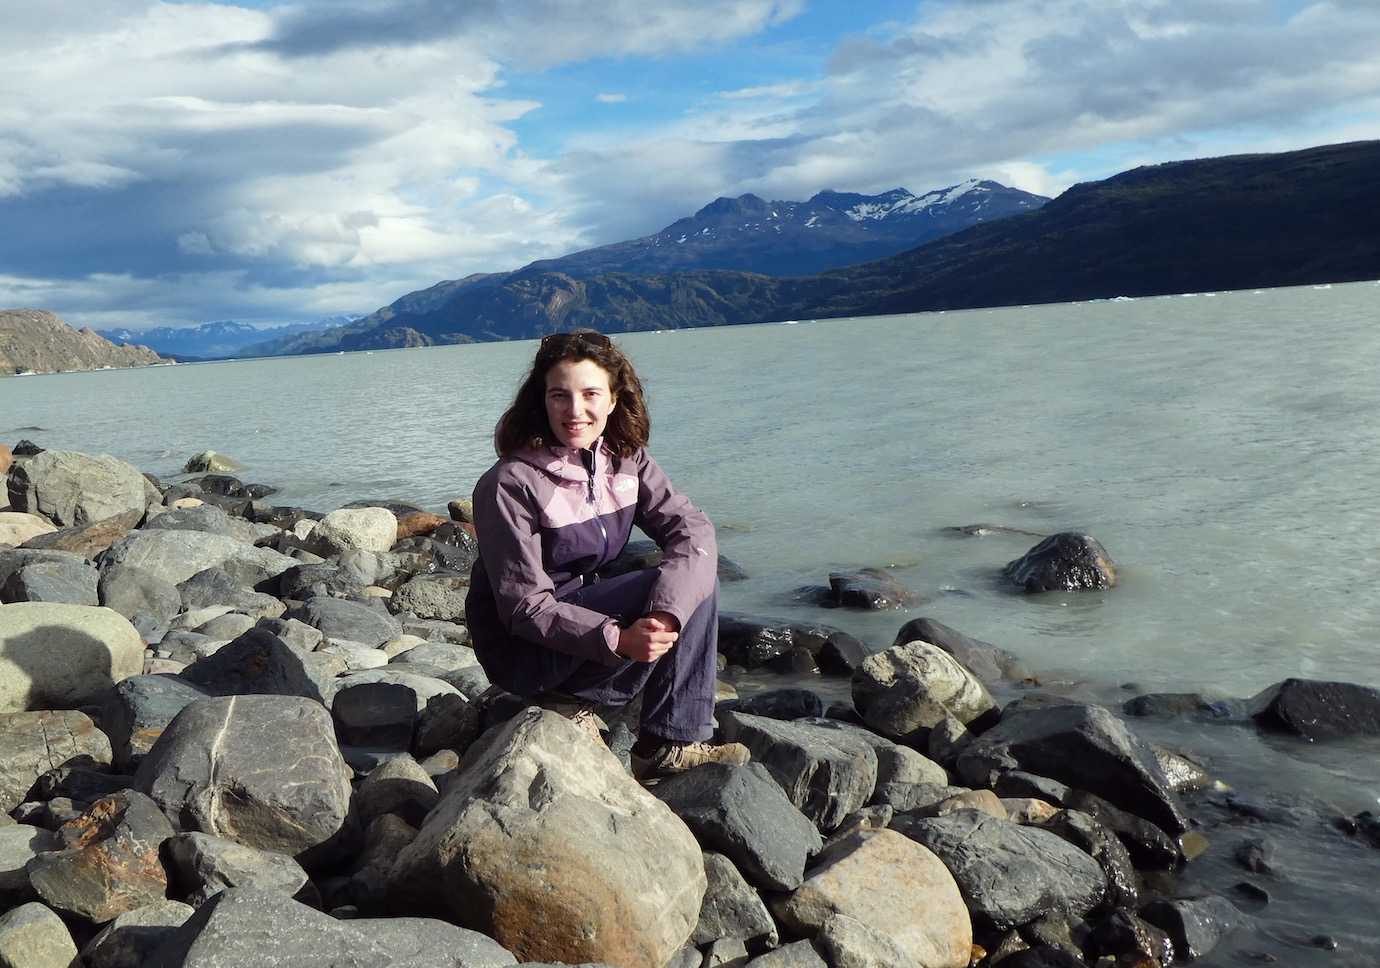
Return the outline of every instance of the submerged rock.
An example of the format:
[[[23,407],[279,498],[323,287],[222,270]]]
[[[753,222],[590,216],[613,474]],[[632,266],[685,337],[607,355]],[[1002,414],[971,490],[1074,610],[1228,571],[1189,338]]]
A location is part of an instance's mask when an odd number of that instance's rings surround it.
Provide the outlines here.
[[[1090,536],[1072,532],[1061,532],[1044,539],[1019,558],[1007,563],[1002,574],[1028,593],[1054,591],[1074,591],[1112,588],[1117,582],[1116,567],[1103,546]]]
[[[1265,689],[1249,701],[1249,713],[1259,724],[1313,740],[1363,735],[1371,736],[1380,735],[1380,690],[1349,683],[1290,678]]]

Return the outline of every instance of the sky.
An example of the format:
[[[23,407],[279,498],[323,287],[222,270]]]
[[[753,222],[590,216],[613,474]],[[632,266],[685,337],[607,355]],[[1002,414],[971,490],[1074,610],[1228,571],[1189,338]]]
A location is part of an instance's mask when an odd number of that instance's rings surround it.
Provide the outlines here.
[[[804,199],[823,189],[872,192],[903,186],[918,194],[977,176],[1047,195],[1145,163],[1380,138],[1380,3],[1375,0],[688,0],[242,0],[212,3],[141,0],[0,0],[0,307],[50,308],[75,326],[146,328],[232,318],[263,325],[370,311],[439,280],[517,268],[533,260],[651,233],[719,196],[752,192],[770,199]]]

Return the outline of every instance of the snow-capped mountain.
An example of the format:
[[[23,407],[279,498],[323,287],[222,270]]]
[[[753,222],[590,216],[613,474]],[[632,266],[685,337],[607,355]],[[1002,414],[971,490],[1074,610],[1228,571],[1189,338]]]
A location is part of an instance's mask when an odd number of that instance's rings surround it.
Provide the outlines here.
[[[160,327],[144,330],[116,329],[99,331],[101,336],[118,345],[139,345],[148,346],[164,356],[205,359],[234,356],[247,346],[267,340],[338,327],[360,318],[354,315],[338,315],[324,318],[313,322],[287,324],[265,328],[234,320],[214,321],[191,327]]]

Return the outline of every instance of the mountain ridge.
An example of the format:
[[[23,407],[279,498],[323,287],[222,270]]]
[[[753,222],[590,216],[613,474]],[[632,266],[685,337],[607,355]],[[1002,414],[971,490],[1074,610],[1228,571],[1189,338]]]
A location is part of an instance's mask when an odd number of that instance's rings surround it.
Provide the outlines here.
[[[23,373],[48,373],[150,365],[167,361],[145,346],[117,346],[90,328],[75,329],[51,312],[37,309],[0,310],[0,375]]]

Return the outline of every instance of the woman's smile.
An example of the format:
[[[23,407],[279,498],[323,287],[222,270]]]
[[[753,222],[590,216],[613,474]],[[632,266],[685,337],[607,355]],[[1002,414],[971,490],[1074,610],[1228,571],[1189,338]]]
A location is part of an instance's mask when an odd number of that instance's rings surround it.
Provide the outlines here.
[[[609,415],[613,412],[616,402],[610,386],[609,374],[597,362],[586,360],[564,361],[551,367],[546,374],[545,404],[548,421],[554,434],[563,446],[582,449],[587,448],[604,433]]]

